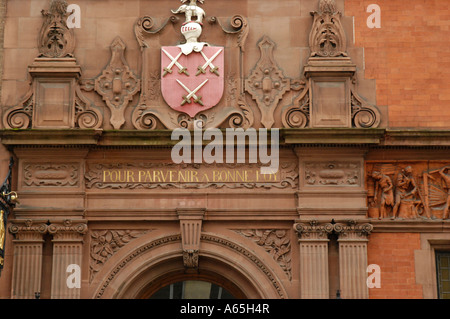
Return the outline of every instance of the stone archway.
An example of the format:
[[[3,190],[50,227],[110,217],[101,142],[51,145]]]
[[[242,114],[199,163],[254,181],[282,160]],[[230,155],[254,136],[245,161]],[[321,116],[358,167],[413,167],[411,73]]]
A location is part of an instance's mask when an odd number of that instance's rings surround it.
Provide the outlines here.
[[[260,258],[245,247],[226,238],[214,234],[202,233],[201,238],[201,247],[199,255],[199,266],[197,271],[187,270],[183,265],[183,260],[180,234],[175,234],[156,238],[151,234],[142,237],[134,242],[133,247],[121,252],[106,263],[96,278],[104,278],[96,282],[96,289],[92,291],[91,298],[118,299],[131,299],[148,298],[156,291],[165,285],[182,280],[204,280],[221,286],[228,290],[237,298],[260,299],[274,299],[287,298],[287,294],[276,274],[268,268]]]

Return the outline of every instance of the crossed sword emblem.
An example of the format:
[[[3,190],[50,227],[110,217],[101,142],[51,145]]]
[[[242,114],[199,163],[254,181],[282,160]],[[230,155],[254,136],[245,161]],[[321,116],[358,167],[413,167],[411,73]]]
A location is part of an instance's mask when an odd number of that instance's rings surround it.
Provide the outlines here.
[[[220,49],[210,58],[208,58],[201,50],[200,52],[205,60],[206,61],[204,65],[202,66],[198,66],[198,70],[196,74],[196,76],[202,73],[204,74],[205,73],[208,66],[210,67],[210,72],[216,74],[218,77],[219,75],[218,71],[218,67],[213,64],[212,61],[221,53],[222,49]]]
[[[189,76],[189,73],[187,72],[187,68],[182,66],[178,61],[182,53],[180,50],[180,52],[175,58],[171,56],[168,52],[163,49],[162,50],[165,54],[171,61],[171,63],[166,67],[164,69],[163,77],[169,73],[172,73],[172,69],[174,65],[180,70],[178,71],[180,74],[183,73]]]
[[[205,64],[201,66],[198,66],[196,76],[202,73],[204,74],[209,65],[210,72],[215,74],[219,77],[218,67],[212,63],[215,58],[221,53],[222,49],[220,49],[210,58],[207,57],[203,51],[200,51],[205,61]],[[187,72],[187,68],[182,66],[178,61],[182,53],[181,51],[175,58],[170,54],[166,50],[162,49],[163,53],[172,61],[168,66],[164,68],[163,77],[169,73],[171,74],[173,71],[172,69],[174,65],[179,69],[178,71],[180,74],[183,73],[189,76],[189,73]]]
[[[180,81],[177,79],[175,80],[185,89],[188,94],[182,97],[183,99],[182,103],[181,101],[181,106],[182,106],[186,103],[191,103],[191,98],[194,98],[194,103],[197,103],[201,105],[201,106],[205,106],[204,105],[201,99],[202,98],[201,96],[197,96],[196,93],[205,85],[208,80],[209,79],[207,79],[201,83],[198,87],[191,91],[191,90]]]

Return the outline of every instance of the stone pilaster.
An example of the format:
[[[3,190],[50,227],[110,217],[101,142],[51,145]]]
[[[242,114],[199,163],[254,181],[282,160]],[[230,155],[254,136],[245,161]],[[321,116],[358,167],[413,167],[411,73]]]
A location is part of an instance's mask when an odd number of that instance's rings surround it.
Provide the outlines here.
[[[369,297],[368,288],[366,283],[367,277],[367,268],[368,264],[367,257],[367,248],[368,236],[374,227],[370,224],[366,223],[362,224],[358,224],[354,221],[350,221],[346,224],[338,223],[334,225],[334,231],[338,234],[339,250],[340,287],[341,294],[341,298],[346,299],[366,299]]]
[[[47,225],[43,222],[28,220],[18,221],[20,220],[14,220],[9,228],[10,233],[14,235],[15,239],[13,240],[14,246],[13,271],[12,278],[12,291],[11,295],[12,299],[35,299],[35,293],[39,293],[41,289],[42,264],[43,246],[44,241],[43,236],[47,231]]]
[[[300,297],[303,299],[327,299],[329,296],[329,284],[328,261],[328,234],[332,232],[333,228],[333,224],[320,224],[316,221],[312,221],[308,223],[298,223],[294,224],[294,230],[298,233],[300,252]]]
[[[83,236],[87,231],[87,225],[84,220],[78,221],[65,220],[59,223],[51,223],[48,228],[49,233],[53,235],[53,251],[52,272],[51,295],[52,299],[80,299],[80,287],[76,287],[76,279],[70,280],[69,276],[73,273],[74,269],[68,267],[72,265],[81,270]],[[82,280],[79,277],[79,282]]]

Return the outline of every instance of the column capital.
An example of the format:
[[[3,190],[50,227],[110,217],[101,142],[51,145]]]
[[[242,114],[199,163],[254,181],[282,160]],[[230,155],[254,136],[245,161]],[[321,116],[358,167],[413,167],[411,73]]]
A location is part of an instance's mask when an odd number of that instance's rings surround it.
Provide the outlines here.
[[[339,238],[338,240],[341,241],[345,240],[350,241],[368,241],[367,237],[373,230],[373,225],[369,223],[359,223],[355,220],[350,220],[345,223],[337,223],[333,225],[334,231],[338,234]]]
[[[45,221],[41,220],[34,220],[29,219],[25,220],[12,220],[9,228],[9,232],[15,236],[15,240],[21,241],[25,241],[42,242],[43,240],[43,236],[46,232],[47,234],[48,226]]]
[[[293,227],[297,234],[300,241],[311,241],[324,240],[328,241],[328,236],[333,230],[333,225],[330,223],[321,223],[316,220],[312,220],[304,223],[295,223]]]
[[[86,220],[74,220],[66,219],[59,221],[51,221],[51,223],[48,227],[48,233],[53,235],[53,241],[82,241],[83,235],[87,233],[88,228]]]

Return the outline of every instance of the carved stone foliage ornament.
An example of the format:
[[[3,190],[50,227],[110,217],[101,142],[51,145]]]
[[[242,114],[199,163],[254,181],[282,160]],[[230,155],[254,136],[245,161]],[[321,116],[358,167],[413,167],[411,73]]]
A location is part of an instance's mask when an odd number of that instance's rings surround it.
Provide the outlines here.
[[[254,230],[236,230],[234,231],[252,240],[260,246],[264,248],[273,258],[280,266],[284,271],[290,280],[292,280],[291,255],[291,245],[288,231],[281,229],[276,229],[266,230],[256,229]]]
[[[318,56],[319,57],[328,57],[347,56],[346,49],[346,38],[345,33],[340,21],[341,13],[336,10],[335,0],[320,0],[319,7],[319,12],[310,13],[315,17],[309,39],[311,54],[312,57]]]
[[[141,236],[147,232],[142,230],[127,230],[119,229],[117,230],[97,230],[90,232],[91,241],[90,246],[90,273],[89,277],[91,282],[94,277],[108,259],[116,253],[121,248],[133,240]]]
[[[413,219],[449,219],[450,191],[450,164],[432,165],[420,163],[400,165],[402,164],[382,163],[368,164],[368,175],[367,179],[368,195],[368,214],[370,218],[385,219],[389,218],[394,220]]]
[[[333,225],[330,223],[321,223],[316,220],[312,220],[307,223],[294,223],[293,227],[297,234],[299,239],[306,240],[328,240],[328,234],[333,233]]]
[[[40,53],[39,57],[54,58],[58,58],[71,57],[75,46],[75,42],[73,29],[68,28],[66,22],[70,13],[67,12],[68,3],[64,0],[52,0],[50,4],[50,10],[42,10],[42,14],[45,18],[45,22],[42,26],[39,37],[39,43],[38,48]]]
[[[125,59],[124,54],[126,47],[125,43],[118,37],[113,40],[111,47],[112,56],[109,63],[103,71],[95,80],[95,90],[103,99],[111,112],[110,122],[114,129],[118,129],[125,123],[124,112],[129,103],[140,89],[140,81],[137,77],[130,69]]]

